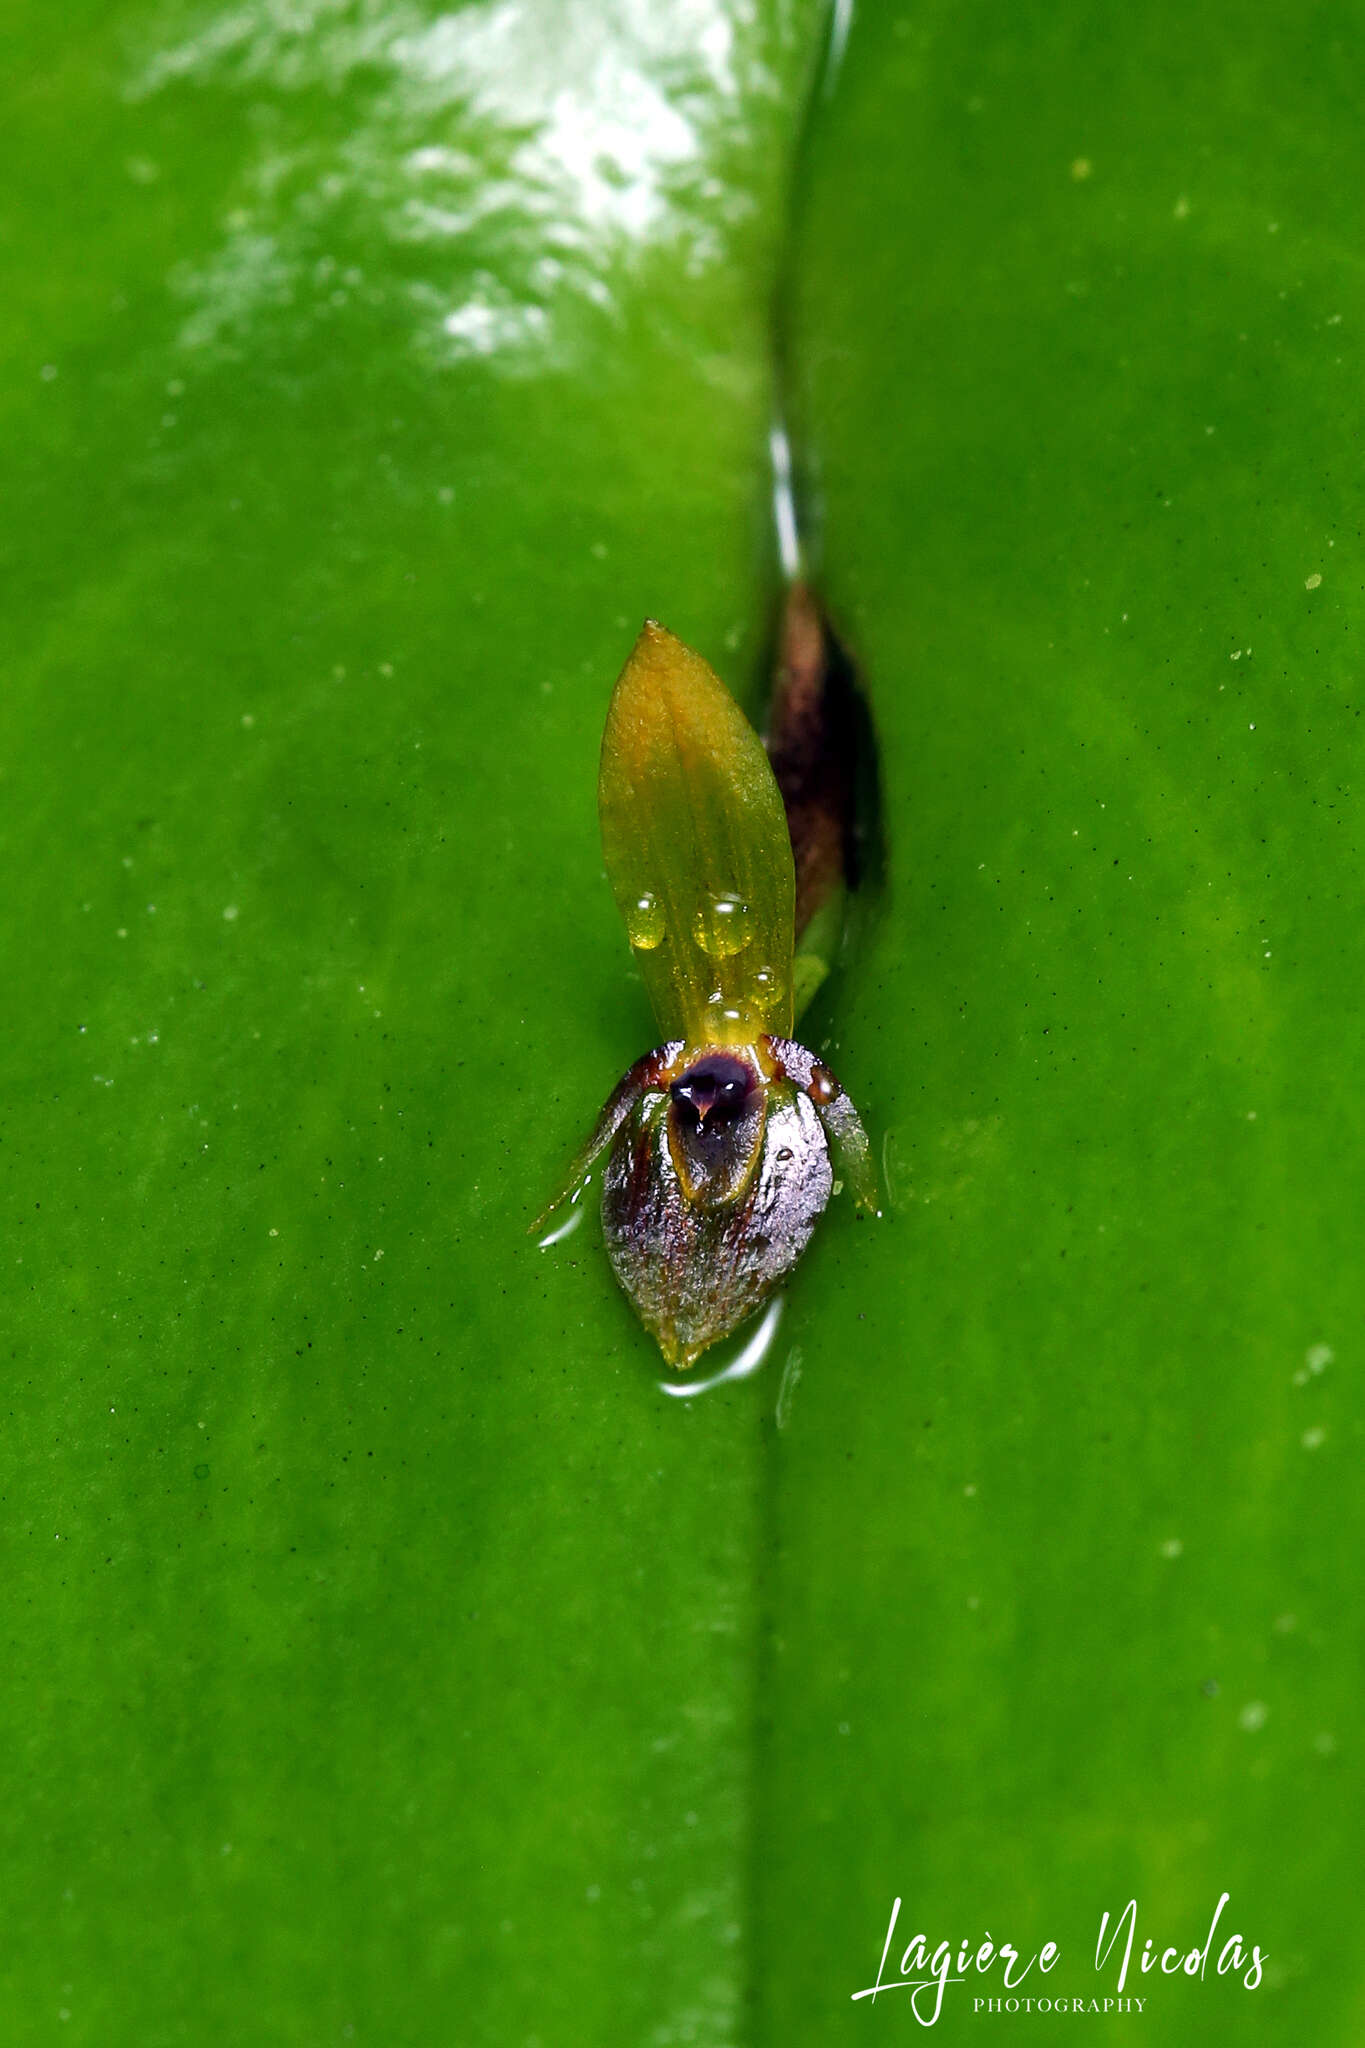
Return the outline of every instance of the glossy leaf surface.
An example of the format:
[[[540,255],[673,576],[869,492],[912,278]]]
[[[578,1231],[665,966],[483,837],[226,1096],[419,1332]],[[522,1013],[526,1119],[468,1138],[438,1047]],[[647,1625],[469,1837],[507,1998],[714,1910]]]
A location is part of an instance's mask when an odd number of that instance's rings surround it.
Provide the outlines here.
[[[606,696],[632,632],[650,611],[747,677],[762,629],[752,572],[765,540],[769,306],[790,140],[814,26],[810,13],[664,5],[41,5],[8,8],[3,92],[5,512],[3,935],[8,987],[0,1107],[7,1276],[0,1472],[4,1511],[0,2029],[8,2048],[203,2048],[203,2043],[566,2044],[737,2033],[741,2022],[757,1447],[732,1394],[675,1403],[598,1246],[537,1251],[524,1228],[608,1087],[654,1035],[601,871],[593,790]]]
[[[663,1037],[680,1036],[692,1046],[751,1043],[763,1031],[785,1036],[791,1029],[794,873],[786,816],[772,771],[758,735],[705,661],[670,632],[651,622],[645,626],[613,692],[603,740],[599,784],[602,839],[608,875]]]
[[[993,3],[858,11],[837,92],[821,106],[798,233],[799,441],[820,491],[822,575],[837,623],[864,664],[881,738],[889,869],[873,942],[844,981],[829,1056],[886,1151],[893,1218],[855,1237],[832,1205],[789,1329],[802,1361],[776,1436],[763,1790],[757,2039],[791,2048],[921,2035],[897,2001],[849,2002],[874,1977],[895,1895],[905,1934],[1062,1947],[1045,1993],[1112,1996],[1118,1964],[1095,1970],[1100,1916],[1138,1900],[1137,1946],[1200,1948],[1222,1892],[1231,1896],[1205,1977],[1129,1974],[1146,2013],[978,2014],[978,1982],[951,1988],[934,2039],[975,2040],[994,2027],[1118,2042],[1143,2027],[1166,2048],[1359,2040],[1360,1611],[1349,1591],[1365,1541],[1360,1384],[1365,1278],[1352,1236],[1365,1196],[1357,1043],[1365,980],[1360,901],[1361,684],[1365,290],[1358,202],[1365,172],[1353,57],[1361,14],[1073,5],[1027,11]],[[1214,1969],[1222,1937],[1239,1931],[1269,1955],[1259,1989]]]
[[[1361,1205],[1358,648],[1362,645],[1358,11],[958,6],[857,11],[839,87],[818,105],[790,344],[828,595],[869,680],[881,739],[891,868],[873,940],[810,1019],[891,1169],[892,1221],[860,1231],[836,1201],[792,1288],[769,1368],[695,1399],[668,1399],[589,1225],[542,1255],[522,1227],[616,1075],[657,1035],[603,885],[591,795],[605,686],[639,618],[657,613],[735,682],[757,674],[766,621],[768,312],[812,12],[700,6],[38,6],[10,8],[3,123],[6,424],[3,1151],[6,1234],[3,2030],[21,2048],[258,2042],[782,2044],[911,2034],[902,2009],[847,2002],[872,1975],[895,1891],[938,1933],[1062,1942],[1060,1989],[1090,1993],[1097,1912],[1135,1897],[1157,1942],[1201,1940],[1221,1888],[1272,1957],[1264,1990],[1164,1978],[1151,2020],[1072,2019],[1073,2039],[1354,2048],[1362,2032],[1358,1950]],[[936,2038],[978,2037],[958,2003]]]

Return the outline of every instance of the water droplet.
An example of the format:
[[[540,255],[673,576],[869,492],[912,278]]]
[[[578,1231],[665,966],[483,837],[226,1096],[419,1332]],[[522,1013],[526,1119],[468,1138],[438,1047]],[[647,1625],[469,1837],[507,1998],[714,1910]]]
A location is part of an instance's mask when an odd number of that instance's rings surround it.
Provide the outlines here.
[[[587,1212],[587,1205],[569,1206],[567,1213],[543,1236],[536,1241],[540,1250],[547,1250],[563,1242],[579,1229]],[[572,1198],[572,1204],[577,1204],[588,1183],[585,1181]]]
[[[706,1006],[708,1026],[725,1040],[732,1040],[736,1032],[751,1035],[758,1027],[750,1004],[738,1002],[734,997],[717,992],[710,997]]]
[[[784,1298],[780,1293],[770,1302],[758,1321],[750,1323],[745,1331],[727,1345],[719,1347],[715,1355],[720,1367],[701,1380],[669,1380],[659,1382],[660,1392],[674,1398],[692,1398],[725,1384],[751,1376],[763,1366],[773,1347],[784,1304]]]
[[[752,933],[750,910],[746,901],[735,893],[726,891],[712,894],[696,915],[694,929],[697,945],[712,958],[725,959],[736,955],[749,943]]]
[[[665,920],[663,908],[656,896],[645,890],[627,907],[626,921],[630,945],[637,951],[652,951],[660,945],[665,935]]]

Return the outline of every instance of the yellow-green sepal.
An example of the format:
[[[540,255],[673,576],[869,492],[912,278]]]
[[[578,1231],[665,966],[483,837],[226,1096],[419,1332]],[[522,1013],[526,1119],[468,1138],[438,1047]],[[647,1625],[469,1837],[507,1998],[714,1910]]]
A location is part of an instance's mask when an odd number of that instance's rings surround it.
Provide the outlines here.
[[[764,748],[732,697],[703,659],[663,627],[647,621],[617,683],[608,711],[599,776],[599,805],[606,870],[662,1032],[693,1045],[751,1043],[760,1032],[786,1037],[792,1028],[794,867],[784,806]]]

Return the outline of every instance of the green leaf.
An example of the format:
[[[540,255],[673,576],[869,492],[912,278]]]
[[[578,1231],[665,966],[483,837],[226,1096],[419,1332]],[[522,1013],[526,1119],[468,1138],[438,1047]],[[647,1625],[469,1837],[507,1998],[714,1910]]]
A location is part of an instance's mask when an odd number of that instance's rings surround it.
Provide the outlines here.
[[[762,743],[706,661],[653,621],[646,623],[613,692],[603,742],[599,782],[599,811],[608,876],[663,1037],[697,1046],[751,1044],[760,1033],[787,1036],[791,1030],[794,881],[792,851],[781,798]]]
[[[881,740],[888,869],[881,917],[826,1016],[831,1060],[885,1151],[893,1219],[855,1234],[834,1208],[807,1262],[788,1332],[803,1361],[776,1443],[758,1838],[757,2040],[807,2045],[843,2037],[833,2008],[874,1978],[895,1896],[903,1934],[1062,1947],[1045,1992],[1113,1995],[1118,1963],[1094,1969],[1100,1915],[1139,1901],[1130,1978],[1163,2042],[1353,2043],[1361,2033],[1353,1870],[1363,1768],[1352,1737],[1361,1626],[1340,1598],[1365,1543],[1359,1476],[1365,1281],[1351,1238],[1365,1189],[1356,1046],[1365,975],[1359,895],[1361,532],[1365,300],[1356,203],[1365,168],[1346,24],[1265,11],[941,6],[859,13],[838,88],[816,121],[799,228],[793,334],[799,440],[820,487],[821,585],[865,675]],[[1223,1891],[1231,1895],[1205,1979],[1137,1974],[1142,1945],[1199,1947]],[[1260,1989],[1214,1971],[1223,1937],[1239,1931],[1269,1956]],[[998,1970],[946,1993],[944,2037],[966,2036]],[[883,2000],[845,2024],[918,2031]],[[1102,2012],[1075,2025],[1098,2041],[1144,2021]]]
[[[242,2041],[816,2043],[906,2015],[847,2003],[873,1977],[893,1895],[935,1934],[1062,1943],[1056,1988],[1089,1995],[1099,1913],[1139,1899],[1139,1941],[1198,1942],[1220,1893],[1270,1959],[1264,1985],[1149,1977],[1161,2042],[1357,2042],[1359,1361],[1362,1119],[1353,1067],[1364,981],[1358,894],[1362,156],[1354,13],[968,5],[858,12],[838,85],[815,105],[788,356],[826,596],[866,675],[881,739],[889,872],[872,934],[810,1014],[890,1169],[892,1220],[859,1230],[836,1203],[792,1288],[767,1372],[674,1400],[588,1228],[541,1254],[522,1229],[574,1137],[653,1028],[602,883],[591,792],[605,693],[635,620],[657,614],[736,682],[758,675],[764,634],[771,300],[814,9],[382,3],[11,8],[4,96],[6,520],[3,1145],[6,1232],[3,2013],[16,2048]]]
[[[8,1280],[0,1489],[5,1501],[3,2029],[7,2043],[125,2048],[216,2042],[581,2043],[740,2028],[753,1591],[755,1441],[731,1395],[677,1403],[590,1233],[542,1254],[524,1229],[582,1124],[652,1030],[602,875],[592,788],[609,687],[636,621],[654,611],[738,677],[755,674],[770,390],[767,314],[811,11],[386,5],[41,7],[11,8],[3,93],[6,493],[3,729],[6,1010],[0,1119]]]

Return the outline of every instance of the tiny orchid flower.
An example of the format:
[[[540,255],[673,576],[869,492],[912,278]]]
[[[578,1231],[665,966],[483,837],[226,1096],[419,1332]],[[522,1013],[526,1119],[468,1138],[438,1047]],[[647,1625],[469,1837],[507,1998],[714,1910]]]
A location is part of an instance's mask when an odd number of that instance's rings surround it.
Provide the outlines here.
[[[616,1276],[671,1367],[684,1369],[753,1314],[798,1261],[834,1188],[831,1149],[861,1208],[876,1211],[876,1187],[867,1137],[851,1101],[829,1068],[792,1038],[797,877],[787,811],[764,746],[710,666],[671,633],[647,621],[617,683],[609,708],[601,755],[599,806],[606,871],[665,1041],[634,1064],[615,1087],[552,1209],[576,1187],[602,1153],[608,1152],[602,1195],[603,1230]]]

